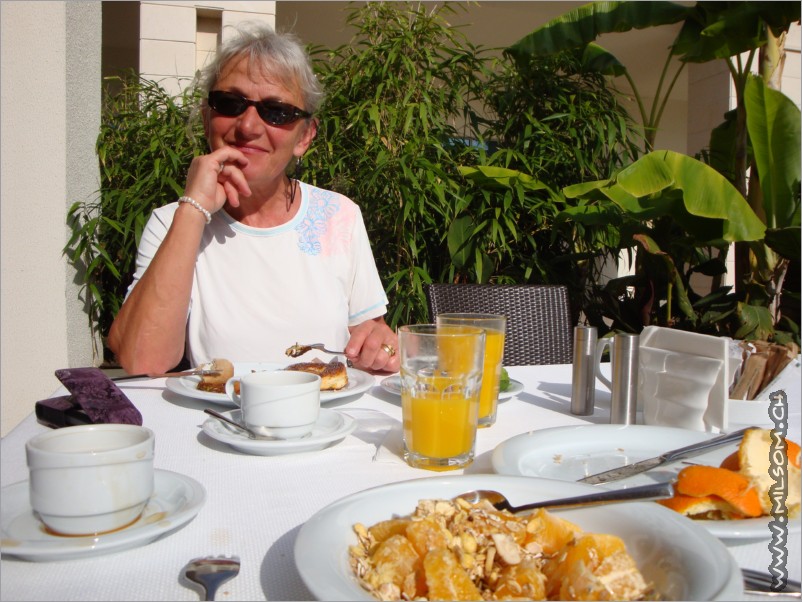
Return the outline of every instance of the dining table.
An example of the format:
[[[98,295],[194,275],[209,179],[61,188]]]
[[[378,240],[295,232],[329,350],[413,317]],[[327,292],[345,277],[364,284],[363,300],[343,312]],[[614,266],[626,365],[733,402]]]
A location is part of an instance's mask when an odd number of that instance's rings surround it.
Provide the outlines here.
[[[521,390],[499,403],[496,424],[478,430],[473,464],[447,474],[409,467],[402,458],[401,398],[381,383],[389,375],[361,373],[370,382],[363,392],[326,401],[322,407],[353,420],[353,431],[323,448],[271,455],[258,455],[238,450],[208,435],[202,426],[211,417],[202,410],[210,407],[224,412],[232,408],[175,392],[164,378],[122,381],[118,385],[143,416],[143,425],[155,432],[155,470],[185,476],[201,485],[204,495],[195,516],[172,529],[168,526],[152,541],[122,549],[90,555],[75,553],[77,543],[63,542],[64,553],[33,560],[16,558],[8,542],[4,542],[0,571],[0,600],[197,600],[200,592],[180,575],[190,559],[210,555],[237,555],[241,561],[240,573],[217,591],[217,600],[313,600],[297,568],[294,547],[300,529],[317,512],[340,499],[364,490],[398,482],[437,476],[493,473],[493,451],[502,443],[523,433],[573,425],[610,424],[610,392],[598,384],[593,415],[579,416],[571,413],[572,365],[507,366],[509,375]],[[0,447],[0,475],[3,494],[29,479],[24,444],[32,437],[49,429],[30,415],[3,437]],[[766,572],[772,559],[767,539],[724,541],[738,566]],[[788,389],[788,439],[800,441],[800,382]],[[788,578],[800,580],[800,533],[790,533],[786,544]],[[63,395],[66,391],[59,387],[52,395]],[[744,599],[769,599],[745,594]]]

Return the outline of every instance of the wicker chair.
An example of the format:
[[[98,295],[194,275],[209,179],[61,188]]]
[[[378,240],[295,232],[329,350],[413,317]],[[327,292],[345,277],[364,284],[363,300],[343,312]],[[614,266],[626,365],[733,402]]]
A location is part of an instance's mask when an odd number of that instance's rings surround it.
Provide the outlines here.
[[[471,284],[432,284],[425,286],[430,319],[434,321],[437,313],[472,312],[502,314],[507,316],[507,326],[504,351],[504,365],[512,366],[517,365],[563,364],[572,363],[573,330],[566,286],[552,285],[493,285]]]

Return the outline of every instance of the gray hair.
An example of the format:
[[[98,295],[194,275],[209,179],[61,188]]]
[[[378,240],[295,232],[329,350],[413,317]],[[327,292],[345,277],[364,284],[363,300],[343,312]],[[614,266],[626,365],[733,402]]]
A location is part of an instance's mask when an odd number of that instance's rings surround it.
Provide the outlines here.
[[[234,27],[235,33],[218,48],[213,61],[196,74],[195,89],[200,92],[201,103],[205,104],[207,96],[219,79],[223,70],[234,61],[243,57],[248,57],[250,69],[276,78],[281,84],[290,89],[297,85],[301,90],[304,106],[300,107],[310,113],[315,113],[322,102],[324,95],[323,89],[315,75],[308,55],[300,41],[294,34],[286,32],[279,33],[265,23],[256,21],[245,21]],[[193,109],[193,118],[197,118],[199,107]]]

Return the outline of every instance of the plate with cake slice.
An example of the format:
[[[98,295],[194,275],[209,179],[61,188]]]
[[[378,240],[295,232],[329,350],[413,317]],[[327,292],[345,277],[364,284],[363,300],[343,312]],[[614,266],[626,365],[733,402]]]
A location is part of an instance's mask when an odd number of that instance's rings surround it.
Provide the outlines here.
[[[233,362],[234,376],[241,376],[251,372],[290,369],[310,371],[321,375],[321,403],[326,403],[333,400],[363,393],[375,384],[374,376],[366,372],[352,368],[347,368],[341,361],[327,363],[305,362],[289,364],[258,362]],[[203,383],[201,376],[185,376],[176,378],[167,378],[166,383],[167,390],[185,397],[203,400],[230,407],[238,407],[224,392],[224,382],[217,391]]]

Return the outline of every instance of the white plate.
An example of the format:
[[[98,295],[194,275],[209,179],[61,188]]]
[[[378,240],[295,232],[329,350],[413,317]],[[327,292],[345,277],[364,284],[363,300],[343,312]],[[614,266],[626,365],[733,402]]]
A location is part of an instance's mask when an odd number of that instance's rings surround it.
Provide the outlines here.
[[[399,395],[401,394],[400,376],[396,374],[383,379],[380,384],[383,389],[392,394]],[[523,391],[523,384],[518,381],[510,379],[510,384],[508,389],[499,393],[499,400],[500,402],[508,399]]]
[[[663,453],[714,437],[714,434],[675,428],[641,425],[581,425],[549,428],[521,434],[503,442],[496,447],[492,455],[492,467],[499,474],[549,478],[572,481],[594,474],[657,456]],[[772,536],[769,527],[770,517],[724,521],[706,520],[694,521],[721,539],[768,539]],[[686,463],[677,462],[631,477],[603,485],[609,489],[673,480]],[[737,442],[699,456],[689,458],[689,462],[716,466],[738,447]],[[798,517],[788,523],[789,532],[799,532],[802,524]]]
[[[464,475],[428,478],[391,484],[371,489],[349,496],[329,505],[311,517],[300,529],[294,549],[296,565],[305,584],[318,600],[374,600],[357,582],[349,566],[348,547],[357,543],[352,526],[358,522],[369,526],[384,519],[411,514],[419,499],[450,498],[470,490],[493,489],[504,492],[513,504],[585,493],[594,490],[593,486],[552,480],[493,475]],[[623,539],[647,580],[652,581],[667,599],[683,600],[740,599],[743,589],[740,572],[734,560],[722,543],[692,522],[661,506],[650,503],[632,503],[561,511],[560,515],[590,532],[617,534]]]
[[[167,389],[180,395],[231,407],[238,407],[225,393],[215,393],[198,390],[197,386],[201,378],[197,376],[186,376],[184,377],[168,378],[166,382]],[[371,388],[375,382],[374,377],[366,372],[351,368],[347,368],[348,384],[342,389],[334,391],[321,391],[320,400],[324,403],[344,397],[359,394]],[[286,364],[268,363],[251,363],[234,362],[234,368],[235,376],[240,376],[255,371],[263,371],[283,369]]]
[[[270,439],[250,439],[243,433],[214,418],[207,419],[202,426],[203,431],[211,437],[243,453],[254,455],[280,455],[320,450],[343,439],[355,429],[357,423],[352,417],[334,410],[321,409],[318,420],[309,436],[299,439],[286,440]],[[232,420],[239,421],[240,417],[240,410],[230,412]]]
[[[2,490],[2,504],[0,508],[0,525],[2,529],[2,541],[0,548],[2,554],[33,561],[49,561],[81,558],[116,552],[145,545],[185,524],[193,518],[204,504],[206,495],[202,485],[190,477],[169,471],[156,469],[154,474],[155,480],[155,490],[142,515],[135,523],[119,531],[98,536],[76,537],[66,537],[49,534],[30,508],[28,485],[27,481],[6,486]]]

